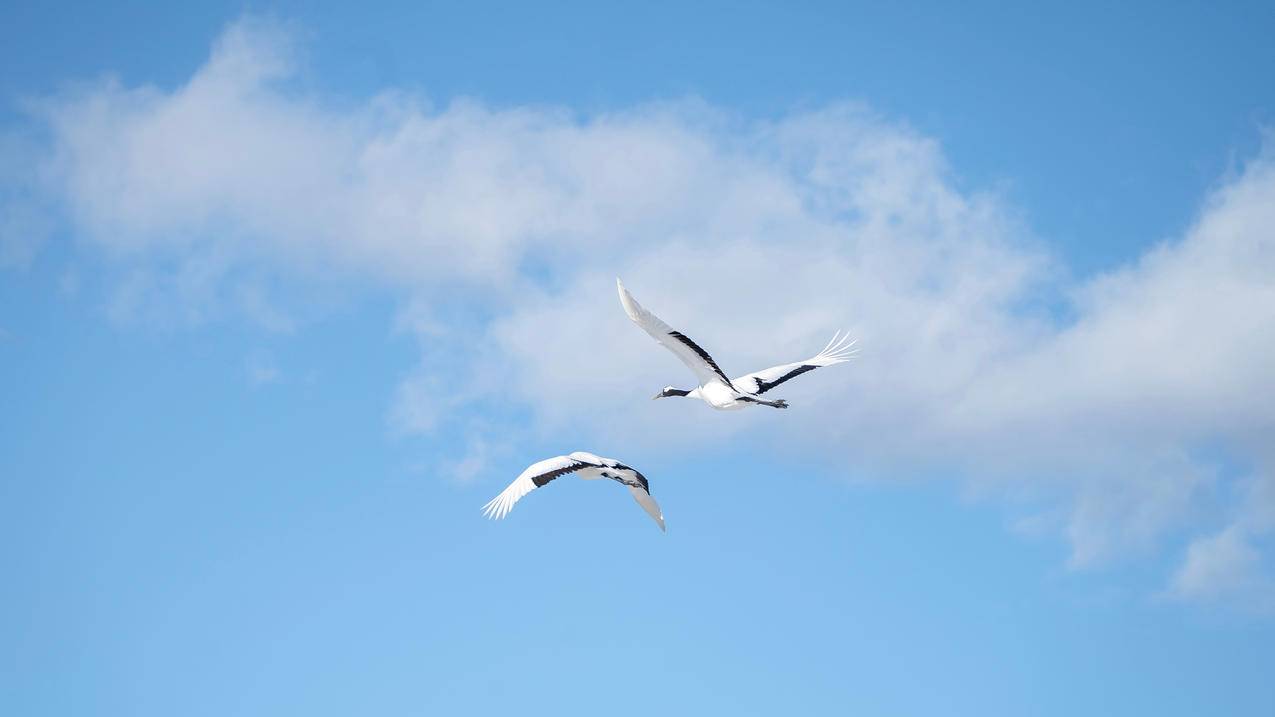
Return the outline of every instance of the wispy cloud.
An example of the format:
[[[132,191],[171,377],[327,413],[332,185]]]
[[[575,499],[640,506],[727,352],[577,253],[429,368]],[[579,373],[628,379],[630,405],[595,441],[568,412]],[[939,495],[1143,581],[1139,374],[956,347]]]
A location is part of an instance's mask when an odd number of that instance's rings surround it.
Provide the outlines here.
[[[28,136],[15,132],[0,132],[0,269],[24,268],[30,263],[53,229],[54,223],[46,198],[33,183],[32,169],[41,159],[39,146]]]
[[[1235,604],[1244,609],[1264,613],[1275,611],[1275,584],[1263,570],[1261,555],[1241,529],[1232,525],[1216,534],[1194,539],[1187,549],[1184,561],[1172,580],[1169,592],[1170,597],[1187,600],[1223,601]]]
[[[116,294],[122,312],[157,303],[188,307],[195,317],[239,296],[240,311],[284,331],[293,328],[286,301],[237,287],[329,276],[374,280],[401,289],[409,306],[400,327],[421,337],[422,363],[400,388],[391,422],[401,431],[429,431],[486,402],[518,403],[539,427],[503,426],[499,430],[568,430],[655,451],[693,450],[708,440],[738,439],[762,450],[820,455],[858,476],[949,475],[987,495],[1011,496],[1070,542],[1075,567],[1163,548],[1169,535],[1193,540],[1171,585],[1179,596],[1204,599],[1242,570],[1261,571],[1260,537],[1273,527],[1251,517],[1265,492],[1243,490],[1217,457],[1252,465],[1265,486],[1275,468],[1261,447],[1275,429],[1275,212],[1275,159],[1263,154],[1215,189],[1185,234],[1104,275],[1073,281],[1000,197],[961,189],[935,141],[853,104],[766,121],[747,121],[692,101],[582,117],[564,108],[492,108],[463,100],[440,108],[405,93],[388,92],[361,103],[333,103],[297,90],[291,40],[275,28],[250,21],[230,27],[191,81],[171,90],[103,82],[45,100],[38,111],[52,138],[41,173],[47,195],[68,208],[76,233],[107,249],[126,270]],[[685,371],[624,319],[613,297],[616,274],[651,308],[707,346],[731,372],[741,373],[817,351],[834,328],[848,328],[862,340],[860,360],[790,384],[791,411],[703,417],[704,408],[643,400],[662,385],[688,381]],[[472,473],[483,460],[479,433],[457,473]]]
[[[259,351],[249,355],[245,361],[245,370],[249,383],[254,386],[260,386],[277,382],[281,378],[281,373],[273,356],[267,352]]]
[[[489,462],[491,451],[489,444],[481,438],[474,438],[470,443],[464,456],[449,467],[448,473],[453,480],[462,483],[468,483],[490,468]]]

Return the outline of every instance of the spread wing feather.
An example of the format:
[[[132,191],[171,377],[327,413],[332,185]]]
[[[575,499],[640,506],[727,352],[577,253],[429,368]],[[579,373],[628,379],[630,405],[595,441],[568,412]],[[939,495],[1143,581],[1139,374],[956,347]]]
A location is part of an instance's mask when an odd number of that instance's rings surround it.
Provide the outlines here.
[[[518,501],[533,490],[544,485],[560,476],[587,468],[591,465],[566,456],[559,456],[537,462],[526,469],[498,495],[482,507],[483,514],[490,519],[500,519],[506,516]]]
[[[639,486],[628,485],[628,487],[634,499],[652,519],[656,521],[662,531],[666,531],[665,522],[662,512],[658,504],[648,491]]]
[[[680,359],[695,375],[702,386],[719,379],[729,386],[731,382],[726,374],[706,351],[687,336],[674,329],[639,304],[617,277],[617,288],[622,306],[631,320]]]
[[[816,355],[806,360],[772,367],[736,378],[733,383],[738,389],[755,394],[762,394],[791,379],[820,367],[832,365],[843,362],[855,357],[859,351],[855,346],[857,340],[850,340],[848,334],[843,336],[839,330],[825,347]]]

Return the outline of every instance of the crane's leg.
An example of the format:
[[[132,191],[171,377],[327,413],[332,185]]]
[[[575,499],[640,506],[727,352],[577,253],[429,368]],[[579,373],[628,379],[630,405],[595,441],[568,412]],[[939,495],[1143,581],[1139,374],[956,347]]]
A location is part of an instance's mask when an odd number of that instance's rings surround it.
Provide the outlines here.
[[[779,399],[772,401],[759,399],[745,396],[741,396],[737,400],[754,403],[780,409],[785,409],[788,407],[788,403],[784,399]]]

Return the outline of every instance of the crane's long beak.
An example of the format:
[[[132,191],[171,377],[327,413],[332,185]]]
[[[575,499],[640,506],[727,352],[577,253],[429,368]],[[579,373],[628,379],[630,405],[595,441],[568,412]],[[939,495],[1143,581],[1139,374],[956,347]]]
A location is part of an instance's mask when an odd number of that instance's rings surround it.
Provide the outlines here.
[[[663,397],[663,391],[662,391],[653,396],[651,400],[655,400],[660,398]]]

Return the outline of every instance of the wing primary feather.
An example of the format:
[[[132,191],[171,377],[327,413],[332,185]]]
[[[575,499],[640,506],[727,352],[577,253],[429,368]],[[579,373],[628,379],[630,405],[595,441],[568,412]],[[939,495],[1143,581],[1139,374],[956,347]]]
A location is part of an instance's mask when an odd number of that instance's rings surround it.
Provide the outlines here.
[[[839,343],[828,351],[824,351],[825,355],[830,356],[839,356],[852,351],[854,344],[858,343],[860,339],[850,339],[849,334],[843,337]]]
[[[821,354],[827,352],[832,345],[836,342],[840,333],[839,329],[833,336],[830,340],[820,352]]]
[[[648,310],[641,306],[617,277],[617,289],[622,307],[631,320],[645,332],[675,355],[696,375],[702,386],[720,380],[733,387],[731,380],[706,351],[683,333],[675,330]]]
[[[628,486],[628,487],[634,499],[643,509],[657,524],[660,528],[662,532],[666,532],[666,528],[664,518],[661,510],[658,504],[648,491],[643,490],[640,486]]]
[[[802,374],[821,367],[833,365],[849,360],[857,355],[858,351],[855,347],[858,339],[852,339],[849,333],[838,330],[824,348],[816,355],[803,361],[775,366],[740,377],[734,380],[739,385],[752,388],[753,394],[762,394],[785,382]]]
[[[482,514],[489,519],[499,520],[507,516],[517,502],[533,490],[544,485],[558,477],[585,468],[585,464],[564,455],[536,463],[526,469],[499,494],[482,507]]]

